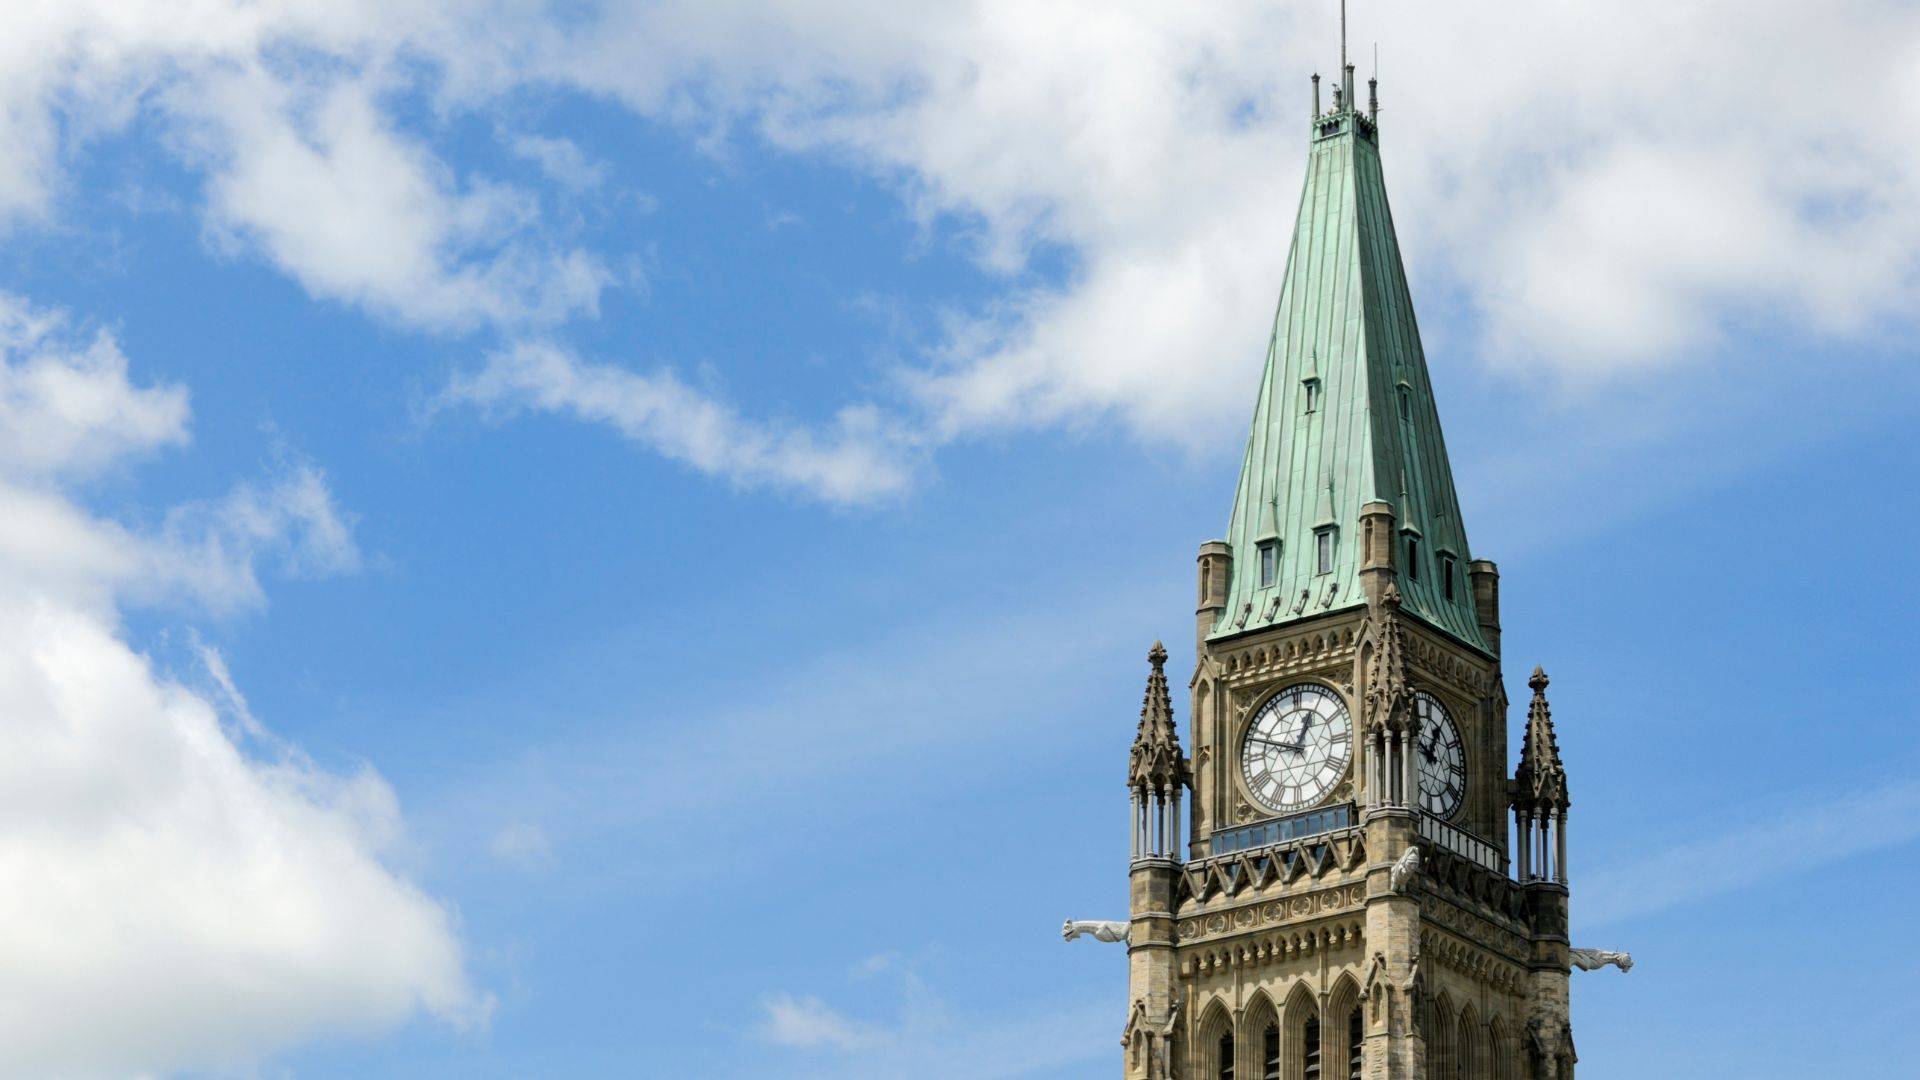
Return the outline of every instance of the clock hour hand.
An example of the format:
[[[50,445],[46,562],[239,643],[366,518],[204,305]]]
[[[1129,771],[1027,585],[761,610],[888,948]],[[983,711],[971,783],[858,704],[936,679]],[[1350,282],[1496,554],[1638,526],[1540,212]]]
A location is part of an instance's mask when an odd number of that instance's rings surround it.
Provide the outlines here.
[[[1309,728],[1316,714],[1308,712],[1303,720],[1297,742],[1287,748],[1297,751],[1303,751],[1305,747]]]

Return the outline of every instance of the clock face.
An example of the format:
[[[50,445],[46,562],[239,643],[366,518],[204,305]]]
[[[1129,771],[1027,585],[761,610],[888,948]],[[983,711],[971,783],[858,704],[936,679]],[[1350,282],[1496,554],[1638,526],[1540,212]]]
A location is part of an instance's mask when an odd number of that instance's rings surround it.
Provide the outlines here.
[[[1453,720],[1438,700],[1424,691],[1416,691],[1413,697],[1413,708],[1419,726],[1416,746],[1420,802],[1423,809],[1442,818],[1449,817],[1460,807],[1464,795],[1466,779],[1463,750],[1458,730]]]
[[[1351,757],[1352,729],[1346,706],[1337,693],[1317,684],[1299,684],[1272,696],[1260,707],[1248,727],[1241,749],[1242,774],[1254,799],[1271,811],[1283,813],[1306,808],[1322,800],[1345,774]]]

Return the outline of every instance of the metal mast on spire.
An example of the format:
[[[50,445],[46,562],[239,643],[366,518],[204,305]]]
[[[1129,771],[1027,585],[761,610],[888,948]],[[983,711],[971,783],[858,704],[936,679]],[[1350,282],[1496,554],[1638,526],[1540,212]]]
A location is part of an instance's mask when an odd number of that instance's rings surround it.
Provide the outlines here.
[[[1348,65],[1347,32],[1347,7],[1346,0],[1341,0],[1340,7],[1340,41],[1341,45],[1340,58],[1341,69],[1343,73]]]

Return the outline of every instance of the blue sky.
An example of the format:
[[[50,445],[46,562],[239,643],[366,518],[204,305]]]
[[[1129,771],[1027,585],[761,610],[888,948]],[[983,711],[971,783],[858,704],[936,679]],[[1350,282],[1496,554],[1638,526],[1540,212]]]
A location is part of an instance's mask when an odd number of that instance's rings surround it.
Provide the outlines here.
[[[1190,665],[1193,552],[1224,528],[1304,165],[1308,73],[1333,69],[1331,5],[825,4],[64,4],[19,17],[0,50],[0,688],[0,956],[0,1075],[1086,1077],[1110,1073],[1125,1012],[1122,950],[1058,938],[1059,920],[1124,914],[1123,769],[1153,640]],[[1356,55],[1380,46],[1386,171],[1474,554],[1500,561],[1510,695],[1543,663],[1571,779],[1575,944],[1633,950],[1635,970],[1575,975],[1576,1033],[1585,1077],[1804,1075],[1894,1076],[1920,1045],[1902,962],[1920,943],[1906,910],[1920,820],[1913,634],[1914,317],[1920,308],[1920,148],[1920,16],[1911,5],[1678,5],[1628,18],[1601,4],[1450,9],[1356,3]]]

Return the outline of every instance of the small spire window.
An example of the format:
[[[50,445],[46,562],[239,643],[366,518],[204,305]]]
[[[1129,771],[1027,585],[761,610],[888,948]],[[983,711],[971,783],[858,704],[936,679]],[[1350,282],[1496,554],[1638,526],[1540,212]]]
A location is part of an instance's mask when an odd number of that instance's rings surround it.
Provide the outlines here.
[[[1315,412],[1319,406],[1320,380],[1316,377],[1310,376],[1303,381],[1303,390],[1304,412],[1310,414]]]
[[[1275,540],[1266,540],[1258,543],[1259,575],[1260,588],[1268,588],[1274,584],[1277,574],[1277,567],[1279,552],[1279,543]]]
[[[1399,414],[1402,421],[1411,419],[1411,394],[1410,387],[1404,382],[1397,385]]]
[[[1408,579],[1417,582],[1420,578],[1420,538],[1416,535],[1409,535],[1405,538],[1406,548],[1406,568]]]
[[[1316,547],[1316,573],[1322,575],[1331,573],[1333,568],[1334,529],[1330,527],[1318,530],[1315,535]]]
[[[1457,569],[1455,557],[1450,554],[1443,553],[1440,557],[1440,572],[1443,582],[1445,600],[1452,601],[1456,598],[1456,587]]]

